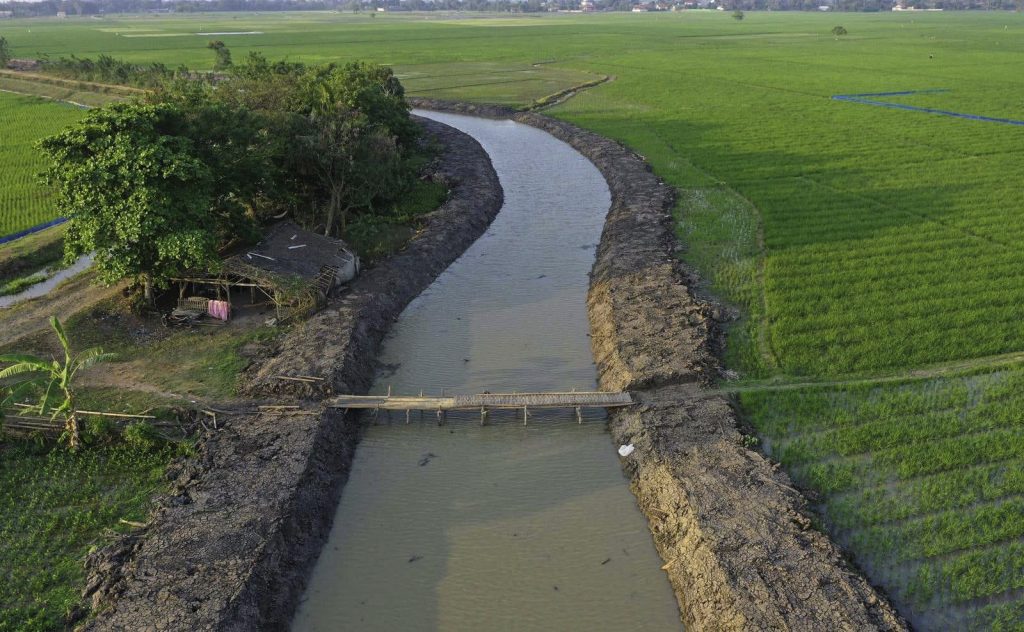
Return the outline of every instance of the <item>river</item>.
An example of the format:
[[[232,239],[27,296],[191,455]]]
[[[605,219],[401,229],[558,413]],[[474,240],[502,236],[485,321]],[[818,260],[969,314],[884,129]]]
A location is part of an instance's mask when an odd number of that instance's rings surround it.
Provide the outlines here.
[[[364,433],[330,533],[293,624],[293,630],[680,630],[677,604],[605,428],[603,414],[590,413],[582,425],[568,412],[534,414],[525,427],[518,415],[496,412],[482,428],[477,415],[449,415],[447,425],[438,426],[434,417],[382,416]],[[611,197],[599,170],[568,145],[537,129],[517,123],[418,111],[421,115],[452,125],[477,139],[490,156],[505,192],[505,203],[490,229],[408,307],[385,340],[381,356],[384,366],[373,393],[463,393],[596,388],[586,308],[588,277]]]

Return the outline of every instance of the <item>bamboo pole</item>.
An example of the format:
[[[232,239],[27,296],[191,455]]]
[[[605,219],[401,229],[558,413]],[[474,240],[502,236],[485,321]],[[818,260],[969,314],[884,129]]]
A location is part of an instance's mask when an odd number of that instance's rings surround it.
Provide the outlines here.
[[[156,419],[156,417],[152,415],[115,413],[111,413],[98,411],[76,410],[74,414],[92,415],[110,417],[127,418],[150,419]]]

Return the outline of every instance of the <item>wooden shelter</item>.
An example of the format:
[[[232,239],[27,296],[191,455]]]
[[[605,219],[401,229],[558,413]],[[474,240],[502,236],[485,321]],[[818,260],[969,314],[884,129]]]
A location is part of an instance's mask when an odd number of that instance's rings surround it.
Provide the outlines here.
[[[179,284],[179,308],[203,310],[204,297],[188,296],[189,288],[203,287],[206,294],[214,294],[217,300],[231,302],[231,289],[248,288],[254,303],[258,292],[274,304],[279,320],[298,314],[309,314],[322,307],[327,297],[334,288],[353,279],[358,274],[360,263],[358,257],[343,241],[310,232],[288,220],[274,225],[255,247],[237,251],[222,261],[219,272],[193,273],[172,279]]]

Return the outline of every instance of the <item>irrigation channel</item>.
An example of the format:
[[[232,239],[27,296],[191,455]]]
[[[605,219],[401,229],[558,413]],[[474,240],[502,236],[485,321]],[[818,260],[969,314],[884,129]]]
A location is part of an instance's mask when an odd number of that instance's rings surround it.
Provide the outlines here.
[[[526,427],[516,411],[494,413],[486,427],[479,424],[479,413],[449,414],[447,425],[437,425],[434,414],[379,416],[361,442],[332,527],[293,625],[293,630],[668,630],[681,628],[676,602],[605,429],[604,414],[589,412],[581,425],[571,410],[533,413]],[[599,170],[570,146],[537,129],[519,123],[417,111],[476,137],[490,156],[505,192],[504,206],[487,232],[404,311],[383,345],[381,372],[372,393],[458,393],[596,389],[586,307],[587,280],[611,197]]]

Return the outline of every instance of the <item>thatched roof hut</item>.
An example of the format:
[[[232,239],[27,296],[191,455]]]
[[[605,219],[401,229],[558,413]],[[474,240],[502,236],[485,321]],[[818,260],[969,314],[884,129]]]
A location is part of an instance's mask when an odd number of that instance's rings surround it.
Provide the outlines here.
[[[322,305],[328,294],[337,286],[353,279],[358,273],[360,264],[357,256],[343,241],[310,232],[289,221],[284,221],[273,226],[255,247],[238,251],[224,260],[218,273],[189,274],[173,280],[180,284],[179,303],[190,300],[185,296],[188,285],[198,285],[215,289],[218,299],[230,300],[230,289],[249,287],[254,295],[257,290],[274,302],[279,317],[314,310]]]

